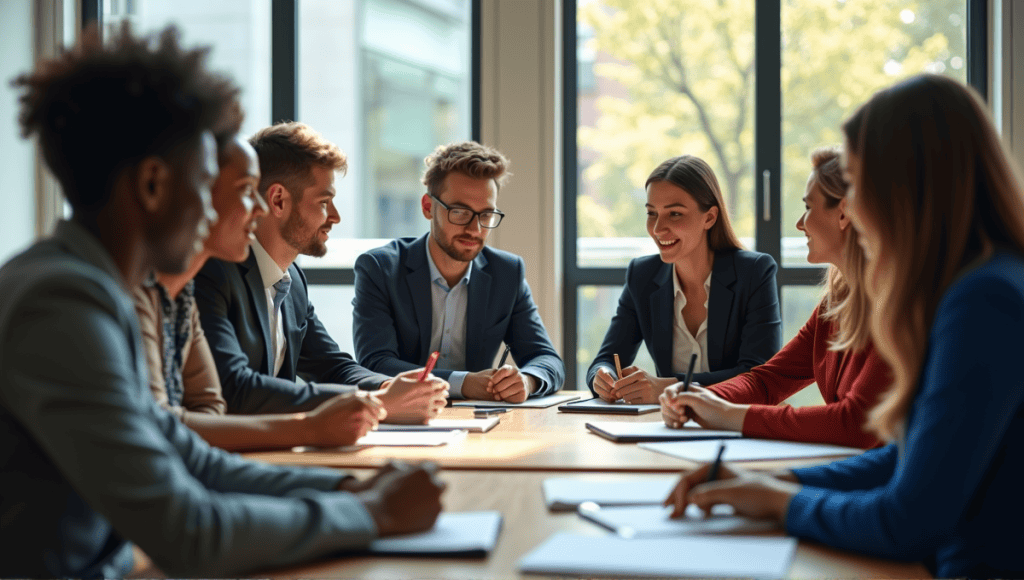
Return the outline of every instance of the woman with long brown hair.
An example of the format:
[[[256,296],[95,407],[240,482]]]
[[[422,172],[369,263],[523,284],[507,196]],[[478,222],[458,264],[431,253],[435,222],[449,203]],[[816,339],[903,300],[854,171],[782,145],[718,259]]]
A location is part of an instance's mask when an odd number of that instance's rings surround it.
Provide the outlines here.
[[[939,577],[1020,577],[1024,572],[1024,551],[1012,526],[1024,518],[1024,501],[1020,493],[1024,473],[1024,386],[1019,361],[1024,349],[1024,193],[1018,176],[978,95],[944,76],[921,75],[879,92],[843,125],[848,146],[847,171],[853,186],[849,208],[869,260],[865,281],[873,301],[872,338],[895,375],[888,392],[869,417],[869,428],[892,444],[845,461],[768,476],[754,475],[728,467],[721,472],[723,481],[705,485],[706,467],[685,476],[666,503],[674,503],[678,512],[689,502],[705,508],[718,503],[733,504],[739,513],[780,519],[790,534],[839,547],[891,558],[922,561]]]
[[[692,356],[697,355],[693,380],[705,385],[730,379],[769,359],[781,347],[781,324],[776,284],[776,264],[770,255],[744,250],[733,232],[715,173],[703,159],[684,154],[661,163],[647,178],[647,230],[658,249],[658,254],[635,259],[627,266],[626,281],[617,309],[598,354],[588,371],[587,382],[595,394],[608,402],[655,403],[665,388],[683,379]],[[632,364],[641,344],[645,343],[657,368],[644,370]],[[614,359],[617,354],[623,362],[622,376],[618,376]]]
[[[863,429],[866,416],[891,378],[888,367],[870,341],[870,302],[861,280],[865,266],[864,254],[851,223],[846,198],[849,186],[843,176],[839,147],[822,147],[811,153],[812,169],[804,196],[805,211],[795,226],[808,237],[808,262],[829,264],[823,299],[799,333],[766,363],[732,379],[706,388],[693,386],[685,393],[679,384],[667,388],[660,398],[663,418],[668,426],[678,428],[690,418],[707,428],[741,431],[745,436],[826,443],[867,448],[879,445],[878,436]],[[825,404],[798,408],[778,404],[814,382],[820,390]]]

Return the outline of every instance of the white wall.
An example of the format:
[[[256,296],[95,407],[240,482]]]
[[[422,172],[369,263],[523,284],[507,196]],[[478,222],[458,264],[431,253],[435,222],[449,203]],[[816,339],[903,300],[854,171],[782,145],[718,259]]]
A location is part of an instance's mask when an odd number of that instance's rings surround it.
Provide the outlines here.
[[[17,118],[19,108],[17,100],[19,94],[9,83],[15,76],[29,70],[32,64],[33,36],[33,0],[1,0],[0,5],[0,22],[4,23],[0,38],[0,95],[0,171],[5,179],[0,197],[0,263],[6,262],[11,256],[34,239],[35,229],[34,156],[32,143],[21,138]]]

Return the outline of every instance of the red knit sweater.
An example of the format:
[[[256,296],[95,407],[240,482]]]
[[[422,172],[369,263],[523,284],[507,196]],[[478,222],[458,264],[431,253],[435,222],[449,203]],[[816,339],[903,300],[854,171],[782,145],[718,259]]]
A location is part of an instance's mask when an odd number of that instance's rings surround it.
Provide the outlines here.
[[[880,395],[892,383],[889,369],[871,345],[858,352],[837,352],[828,350],[828,340],[832,336],[834,324],[818,319],[820,305],[798,334],[766,363],[732,379],[709,387],[721,397],[734,403],[752,404],[745,417],[742,431],[745,436],[833,444],[864,448],[876,447],[882,442],[864,430],[867,411],[877,403]],[[825,401],[825,405],[797,408],[777,405],[787,398],[815,381]]]

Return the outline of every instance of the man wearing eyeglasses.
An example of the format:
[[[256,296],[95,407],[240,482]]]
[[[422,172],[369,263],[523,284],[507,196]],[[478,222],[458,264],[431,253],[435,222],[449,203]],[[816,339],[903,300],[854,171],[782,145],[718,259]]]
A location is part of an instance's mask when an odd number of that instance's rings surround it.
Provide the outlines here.
[[[508,176],[508,161],[499,151],[472,141],[440,146],[425,161],[427,168],[423,180],[427,190],[420,201],[423,214],[430,222],[430,232],[418,238],[401,238],[363,254],[356,260],[353,334],[357,359],[366,368],[388,375],[423,366],[432,351],[441,353],[433,374],[448,381],[452,398],[522,402],[531,396],[544,396],[562,387],[565,366],[548,337],[526,281],[524,264],[521,257],[485,246],[489,232],[503,223],[504,214],[496,206],[499,189]],[[508,346],[514,363],[492,368],[503,342]]]

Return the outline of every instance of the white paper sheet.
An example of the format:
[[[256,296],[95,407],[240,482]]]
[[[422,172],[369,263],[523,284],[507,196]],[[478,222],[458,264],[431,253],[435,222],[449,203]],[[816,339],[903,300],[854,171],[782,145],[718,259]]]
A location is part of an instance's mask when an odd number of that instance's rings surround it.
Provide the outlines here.
[[[427,425],[380,424],[377,430],[380,432],[441,431],[464,430],[471,432],[487,432],[499,423],[501,417],[489,417],[491,418],[457,419],[431,419]]]
[[[771,460],[778,459],[825,457],[855,455],[861,453],[862,449],[830,445],[744,438],[727,441],[723,461]],[[641,443],[640,447],[675,457],[698,462],[714,462],[720,441],[675,441],[677,442]]]
[[[465,438],[466,431],[371,431],[357,441],[356,446],[440,446],[455,442]]]
[[[378,539],[373,541],[370,546],[370,552],[381,554],[398,554],[477,555],[484,556],[492,550],[496,544],[502,522],[502,515],[494,510],[481,512],[441,513],[432,529],[422,533]]]
[[[736,515],[732,507],[727,505],[715,505],[707,516],[695,505],[689,504],[683,518],[673,519],[669,517],[672,511],[672,507],[652,506],[635,506],[601,507],[594,504],[582,504],[579,509],[580,516],[616,533],[625,538],[668,537],[695,534],[735,534],[756,533],[776,528],[777,524],[770,520],[757,520]]]
[[[632,422],[628,421],[594,421],[586,423],[586,427],[601,436],[619,442],[670,441],[688,439],[711,439],[734,438],[742,437],[741,433],[733,431],[703,429],[693,422],[689,422],[679,429],[668,428],[663,421]]]
[[[575,510],[578,505],[585,502],[593,502],[603,506],[628,505],[659,505],[666,499],[678,480],[678,476],[660,476],[658,477],[640,477],[625,479],[608,479],[596,480],[570,477],[562,478],[549,478],[544,480],[542,486],[547,507],[554,511],[566,511]]]
[[[786,575],[798,542],[794,538],[758,537],[686,536],[669,538],[625,539],[615,536],[594,537],[568,533],[557,533],[520,560],[519,565],[521,571],[529,573],[581,576],[672,577],[684,576],[697,577],[748,577],[777,578]]]
[[[528,399],[522,403],[511,403],[503,401],[494,401],[474,400],[460,401],[453,403],[453,407],[462,407],[485,408],[495,407],[506,408],[545,408],[581,398],[581,395],[550,395],[533,399]]]

